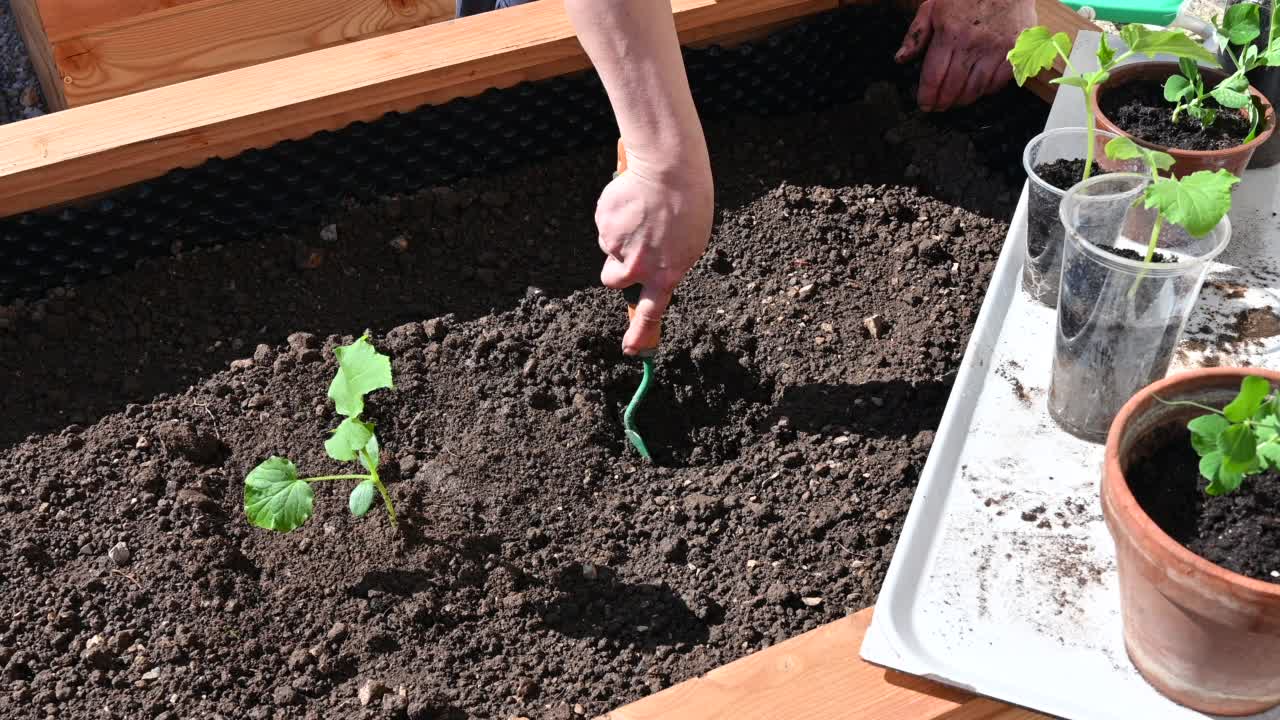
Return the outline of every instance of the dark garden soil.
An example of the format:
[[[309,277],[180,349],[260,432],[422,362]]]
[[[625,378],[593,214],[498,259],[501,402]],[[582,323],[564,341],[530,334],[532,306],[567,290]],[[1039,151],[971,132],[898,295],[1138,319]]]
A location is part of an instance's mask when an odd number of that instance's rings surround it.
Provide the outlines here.
[[[1214,125],[1207,128],[1184,113],[1175,124],[1172,119],[1173,105],[1164,99],[1162,85],[1151,81],[1136,81],[1109,88],[1099,94],[1099,105],[1103,113],[1122,129],[1140,139],[1167,147],[1199,151],[1223,150],[1241,145],[1250,132],[1249,122],[1242,116],[1225,108],[1220,111]]]
[[[1034,169],[1038,177],[1059,190],[1066,191],[1081,181],[1085,165],[1085,159],[1060,159],[1052,162],[1039,164]],[[1095,174],[1102,174],[1095,165]]]
[[[298,270],[294,255],[317,231],[165,259],[43,302],[3,310],[0,368],[6,378],[0,496],[0,666],[5,674],[0,716],[67,718],[569,718],[600,713],[873,603],[1007,229],[1020,178],[1019,152],[1044,123],[1044,109],[1016,92],[943,117],[910,111],[912,69],[887,68],[862,102],[817,114],[709,126],[720,203],[712,247],[680,290],[657,362],[657,385],[638,415],[657,464],[641,465],[625,445],[619,416],[641,373],[618,349],[626,312],[618,294],[598,288],[594,200],[613,168],[612,147],[335,215],[337,237],[316,269]],[[379,510],[358,521],[346,513],[346,487],[318,486],[315,517],[295,534],[279,535],[249,527],[242,515],[242,476],[271,454],[287,454],[309,475],[343,470],[323,455],[322,440],[337,421],[324,393],[334,370],[331,348],[366,329],[393,361],[397,388],[372,395],[365,415],[376,422],[402,531],[393,533]]]
[[[1236,492],[1218,497],[1210,497],[1202,491],[1207,482],[1199,475],[1197,455],[1190,445],[1189,432],[1177,427],[1152,443],[1159,448],[1133,464],[1126,476],[1135,497],[1153,521],[1172,538],[1198,555],[1224,568],[1260,580],[1280,584],[1280,473],[1270,472],[1247,478]]]

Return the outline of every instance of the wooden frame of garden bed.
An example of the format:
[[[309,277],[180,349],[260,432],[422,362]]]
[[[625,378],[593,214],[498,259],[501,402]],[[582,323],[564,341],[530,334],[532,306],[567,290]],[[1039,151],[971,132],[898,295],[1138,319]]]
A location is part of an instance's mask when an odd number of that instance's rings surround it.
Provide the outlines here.
[[[871,621],[872,609],[867,609],[751,655],[619,709],[597,720],[872,720],[1049,720],[1046,716],[864,662],[858,656],[861,641]]]
[[[214,157],[231,157],[247,149],[264,147],[399,111],[584,69],[589,63],[564,12],[562,0],[544,0],[498,12],[416,28],[229,71],[0,126],[0,217],[81,199],[159,176],[177,167],[192,167]],[[873,0],[671,0],[682,43],[690,44],[749,36],[808,15]],[[1073,34],[1093,26],[1054,0],[1037,0],[1041,23]],[[1032,88],[1045,97],[1053,94],[1044,77]]]

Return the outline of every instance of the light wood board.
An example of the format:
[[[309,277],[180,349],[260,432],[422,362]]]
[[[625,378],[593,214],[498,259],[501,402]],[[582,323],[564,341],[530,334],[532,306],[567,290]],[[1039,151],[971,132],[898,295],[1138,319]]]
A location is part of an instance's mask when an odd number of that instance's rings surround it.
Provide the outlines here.
[[[415,28],[137,93],[0,127],[0,216],[51,206],[153,178],[177,167],[192,167],[212,157],[229,157],[243,151],[375,119],[390,111],[401,111],[582,69],[589,65],[559,0],[544,0],[498,12]],[[840,0],[670,0],[683,43],[704,42],[836,8]],[[1054,0],[1042,0],[1041,20],[1070,33],[1089,25],[1068,10],[1063,16]]]
[[[866,663],[857,656],[872,615],[872,609],[865,610],[754,654],[609,713],[603,720],[1045,720],[1046,716]]]

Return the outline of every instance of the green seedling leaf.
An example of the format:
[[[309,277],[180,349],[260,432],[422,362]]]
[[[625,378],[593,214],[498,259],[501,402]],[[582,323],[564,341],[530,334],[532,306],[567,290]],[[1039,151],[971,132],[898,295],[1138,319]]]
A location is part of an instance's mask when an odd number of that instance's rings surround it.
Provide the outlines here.
[[[1280,443],[1268,441],[1258,446],[1258,455],[1264,467],[1268,469],[1280,469]]]
[[[313,501],[313,492],[308,483],[298,478],[296,466],[288,459],[274,456],[259,465],[250,472],[245,481],[245,512],[251,523],[261,528],[282,532],[290,532],[303,524],[312,515]]]
[[[1213,230],[1231,208],[1231,188],[1241,180],[1225,170],[1212,171],[1199,171],[1178,180],[1162,178],[1148,186],[1145,196],[1145,207],[1156,208],[1166,221],[1180,225],[1195,237],[1201,237]]]
[[[376,472],[380,461],[380,449],[376,435],[371,435],[364,448],[364,452],[358,457],[360,463],[364,468],[370,472]]]
[[[1105,146],[1105,152],[1108,158],[1115,160],[1142,159],[1150,168],[1160,171],[1167,171],[1175,164],[1175,159],[1169,154],[1140,146],[1128,137],[1116,137]]]
[[[1099,46],[1096,55],[1101,69],[1110,68],[1115,59],[1116,53],[1110,46],[1106,32],[1099,35]]]
[[[1242,424],[1233,424],[1225,430],[1219,437],[1219,447],[1223,455],[1223,468],[1229,467],[1243,471],[1255,457],[1257,443],[1255,434],[1251,428]]]
[[[349,497],[349,509],[352,514],[357,517],[363,517],[369,510],[372,506],[376,491],[376,486],[372,480],[365,480],[356,486],[351,493]]]
[[[1063,32],[1052,34],[1045,26],[1035,26],[1024,31],[1019,35],[1013,49],[1006,55],[1013,68],[1015,80],[1020,87],[1029,79],[1052,67],[1058,56],[1069,57],[1072,46],[1069,36]]]
[[[1239,393],[1223,410],[1224,419],[1232,423],[1241,423],[1254,417],[1266,402],[1271,392],[1270,382],[1260,377],[1254,376],[1248,376],[1243,379]]]
[[[1192,446],[1201,457],[1217,452],[1220,446],[1219,439],[1220,435],[1230,426],[1230,422],[1223,416],[1215,414],[1210,414],[1195,418],[1187,424],[1192,434]]]
[[[331,458],[341,461],[352,461],[356,459],[358,453],[366,447],[373,436],[374,426],[369,423],[365,423],[354,417],[348,417],[334,430],[333,434],[325,443],[326,452]]]
[[[1256,4],[1247,2],[1234,5],[1227,10],[1219,30],[1228,39],[1232,45],[1243,46],[1251,43],[1261,35],[1261,28],[1260,7]]]
[[[1219,66],[1216,56],[1186,34],[1176,30],[1151,30],[1141,25],[1129,24],[1121,28],[1121,37],[1132,51],[1151,57],[1161,54],[1165,54],[1180,58],[1186,58],[1214,66]]]
[[[328,397],[334,401],[336,410],[339,414],[350,417],[358,416],[363,412],[365,395],[375,390],[393,387],[389,357],[380,353],[367,341],[367,337],[361,337],[352,345],[335,349],[339,368],[328,390]]]
[[[1243,109],[1252,104],[1250,95],[1246,92],[1242,92],[1220,85],[1209,93],[1221,106],[1232,109]]]
[[[1172,75],[1167,79],[1164,89],[1164,98],[1170,102],[1177,102],[1192,95],[1194,91],[1191,81],[1181,75]]]

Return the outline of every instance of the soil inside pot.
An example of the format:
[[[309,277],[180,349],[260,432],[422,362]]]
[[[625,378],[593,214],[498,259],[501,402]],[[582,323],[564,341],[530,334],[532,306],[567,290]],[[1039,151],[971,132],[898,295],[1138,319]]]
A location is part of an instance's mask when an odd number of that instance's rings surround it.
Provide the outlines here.
[[[961,111],[932,116],[913,109],[914,70],[893,64],[894,37],[867,45],[867,99],[825,113],[707,123],[717,182],[717,219],[709,251],[680,289],[665,328],[655,387],[636,416],[658,463],[641,464],[622,438],[621,412],[640,380],[640,365],[619,353],[626,311],[619,293],[599,288],[594,204],[615,165],[612,145],[426,193],[333,212],[339,238],[317,269],[297,270],[293,250],[318,228],[165,259],[17,310],[12,331],[0,335],[0,370],[11,379],[0,404],[21,421],[0,429],[0,538],[5,612],[0,614],[1,717],[101,718],[104,705],[117,717],[538,719],[593,716],[870,605],[876,596],[1004,239],[1022,179],[1021,151],[1044,124],[1046,109],[1015,90]],[[338,421],[324,393],[334,370],[331,347],[364,328],[392,359],[397,387],[368,399],[403,531],[392,534],[380,507],[353,520],[340,483],[317,488],[316,515],[295,534],[283,536],[249,527],[243,517],[242,476],[270,454],[288,454],[308,475],[350,469],[327,459],[321,443]],[[357,689],[392,692],[360,709]],[[131,552],[120,565],[107,556],[118,541]]]
[[[1250,132],[1249,122],[1236,111],[1224,109],[1220,111],[1214,125],[1206,128],[1193,118],[1183,113],[1176,124],[1172,121],[1173,105],[1164,99],[1162,85],[1153,81],[1138,80],[1118,86],[1105,88],[1099,95],[1099,104],[1103,112],[1118,126],[1136,137],[1145,141],[1183,150],[1203,151],[1224,150],[1241,145]]]
[[[1134,460],[1125,472],[1126,480],[1141,507],[1164,532],[1191,551],[1217,565],[1237,573],[1268,582],[1280,583],[1280,473],[1272,471],[1246,478],[1238,491],[1213,498],[1202,491],[1208,482],[1199,474],[1199,458],[1190,445],[1190,434],[1183,427],[1173,426],[1154,432],[1141,458]]]
[[[1030,187],[1028,199],[1027,253],[1024,266],[1023,287],[1039,302],[1053,307],[1057,300],[1064,229],[1059,215],[1060,199],[1058,195],[1045,191],[1033,183]],[[1062,159],[1034,166],[1034,171],[1041,180],[1058,189],[1065,191],[1081,181],[1086,160],[1080,159]],[[1106,173],[1095,164],[1094,174]]]
[[[1107,247],[1101,247],[1100,249],[1107,253],[1120,258],[1137,261],[1143,261],[1146,255],[1131,248]],[[1176,258],[1170,257],[1157,251],[1152,254],[1151,263],[1166,264],[1177,262]],[[1099,271],[1098,275],[1103,274]]]
[[[1083,158],[1077,159],[1061,159],[1035,166],[1034,171],[1039,178],[1056,188],[1065,192],[1082,180],[1085,163]],[[1095,164],[1092,176],[1097,176],[1107,173]]]

